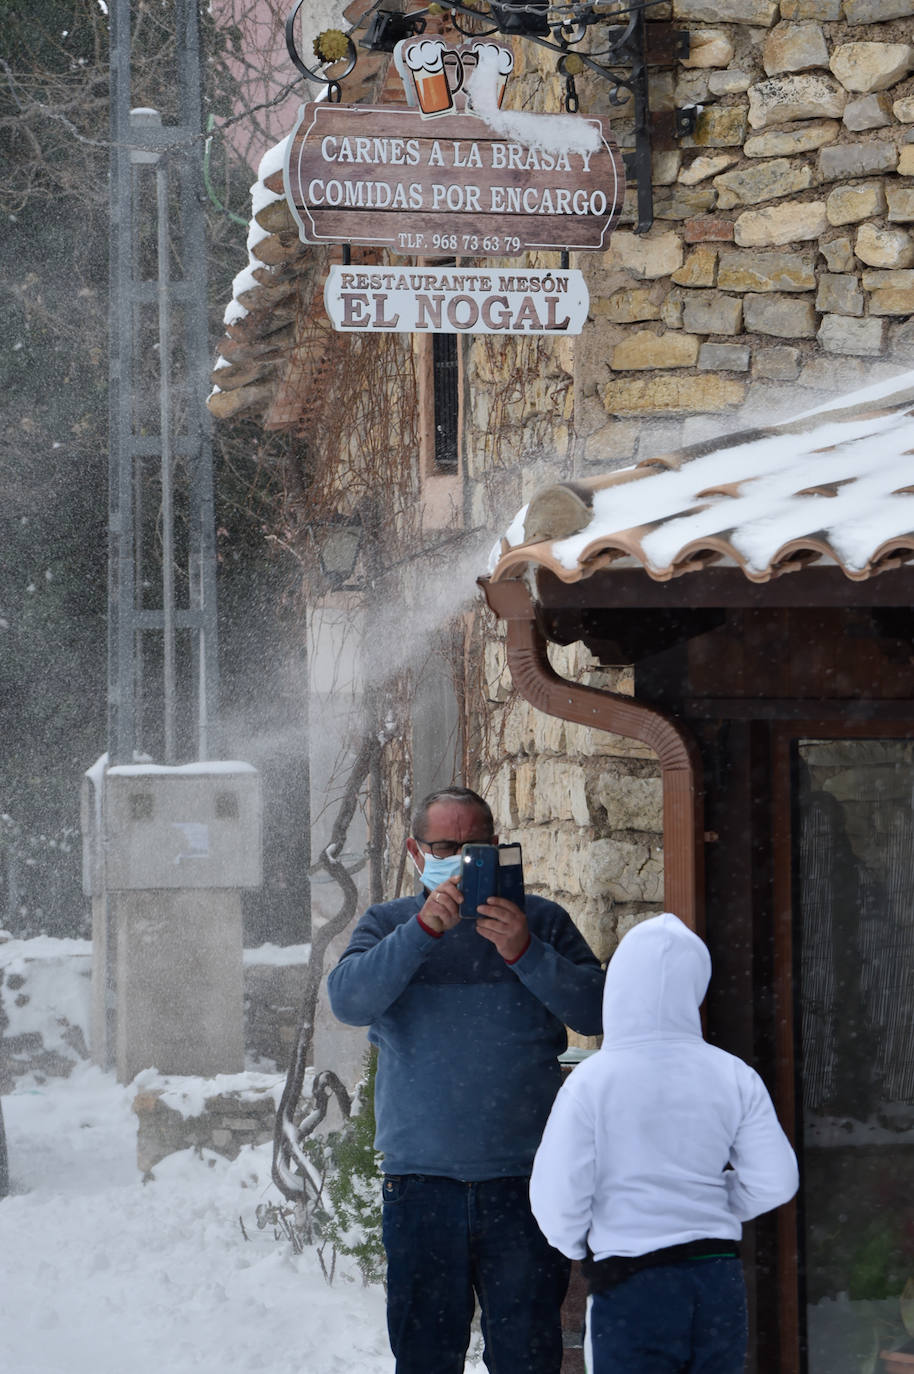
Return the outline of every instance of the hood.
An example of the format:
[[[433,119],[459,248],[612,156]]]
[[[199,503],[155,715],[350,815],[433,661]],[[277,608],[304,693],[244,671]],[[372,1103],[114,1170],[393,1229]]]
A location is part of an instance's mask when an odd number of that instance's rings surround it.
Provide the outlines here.
[[[665,913],[644,921],[626,933],[609,963],[603,996],[604,1048],[610,1048],[624,1041],[692,1036],[702,1037],[699,1009],[710,981],[711,967],[710,956],[704,942],[675,915]]]

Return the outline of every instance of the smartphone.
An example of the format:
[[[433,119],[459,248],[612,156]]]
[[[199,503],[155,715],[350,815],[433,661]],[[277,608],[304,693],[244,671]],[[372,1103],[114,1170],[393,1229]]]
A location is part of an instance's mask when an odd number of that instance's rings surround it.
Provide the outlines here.
[[[471,843],[463,846],[461,851],[463,863],[460,885],[463,897],[460,914],[464,919],[477,919],[478,907],[485,904],[491,896],[501,896],[512,901],[522,909],[524,905],[524,890],[521,847],[519,843],[511,843],[497,846]]]

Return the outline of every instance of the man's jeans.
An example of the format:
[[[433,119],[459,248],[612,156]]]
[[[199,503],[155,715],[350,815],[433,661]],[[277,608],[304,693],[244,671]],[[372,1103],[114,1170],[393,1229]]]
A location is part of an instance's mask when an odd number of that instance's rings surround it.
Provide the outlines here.
[[[547,1244],[529,1210],[528,1178],[503,1178],[470,1183],[434,1176],[384,1175],[383,1237],[388,1261],[387,1288],[388,1331],[398,1374],[461,1374],[469,1341],[475,1294],[481,1306],[485,1362],[490,1374],[559,1374],[562,1358],[560,1307],[569,1281],[570,1263]]]
[[[589,1297],[585,1348],[590,1374],[741,1374],[745,1365],[747,1341],[746,1295],[741,1265],[738,1259],[715,1258],[690,1260],[644,1269],[617,1285]]]

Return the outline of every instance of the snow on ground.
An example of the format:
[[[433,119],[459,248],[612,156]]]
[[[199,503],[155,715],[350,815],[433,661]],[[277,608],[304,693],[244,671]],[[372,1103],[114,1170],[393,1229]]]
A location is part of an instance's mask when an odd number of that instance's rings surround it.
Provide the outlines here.
[[[283,1202],[270,1179],[271,1146],[246,1147],[234,1162],[210,1152],[181,1151],[162,1160],[144,1184],[136,1162],[137,1121],[131,1106],[144,1072],[131,1086],[78,1057],[88,1033],[90,943],[84,941],[12,940],[0,933],[0,965],[8,981],[2,991],[9,1036],[35,1032],[75,1064],[69,1078],[20,1077],[2,1101],[9,1151],[11,1195],[0,1201],[0,1374],[280,1374],[392,1374],[381,1286],[364,1287],[355,1265],[338,1258],[333,1286],[326,1284],[314,1249],[295,1255],[287,1239],[257,1228],[257,1205]],[[476,1330],[466,1374],[484,1374]],[[187,1092],[197,1080],[181,1080]]]
[[[339,1266],[333,1286],[326,1285],[313,1250],[295,1256],[287,1241],[257,1228],[255,1209],[260,1202],[280,1200],[269,1179],[270,1145],[245,1149],[234,1163],[207,1152],[202,1159],[185,1150],[158,1164],[153,1181],[143,1184],[136,1163],[136,1120],[130,1108],[133,1092],[93,1066],[81,1065],[68,1079],[21,1087],[3,1099],[10,1157],[12,1195],[0,1204],[0,1368],[7,1374],[162,1374],[263,1374],[390,1374],[393,1366],[386,1339],[382,1288],[364,1288],[356,1271]]]

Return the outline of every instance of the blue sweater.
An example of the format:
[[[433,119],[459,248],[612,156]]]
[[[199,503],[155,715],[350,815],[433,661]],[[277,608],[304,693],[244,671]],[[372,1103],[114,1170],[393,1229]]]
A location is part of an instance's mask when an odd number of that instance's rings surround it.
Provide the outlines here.
[[[334,1015],[347,1024],[370,1026],[369,1039],[379,1047],[375,1100],[377,1149],[384,1154],[384,1172],[438,1175],[468,1181],[528,1174],[562,1075],[557,1057],[567,1048],[566,1024],[581,1034],[600,1034],[603,971],[563,907],[528,893],[525,908],[532,941],[520,960],[508,966],[492,943],[477,933],[474,921],[464,920],[436,940],[415,919],[425,896],[403,898],[368,908],[327,984]]]

